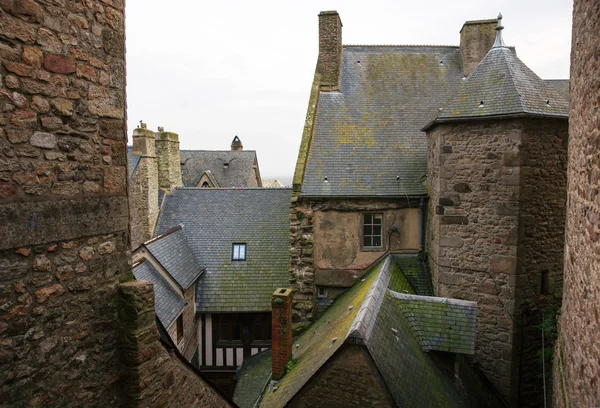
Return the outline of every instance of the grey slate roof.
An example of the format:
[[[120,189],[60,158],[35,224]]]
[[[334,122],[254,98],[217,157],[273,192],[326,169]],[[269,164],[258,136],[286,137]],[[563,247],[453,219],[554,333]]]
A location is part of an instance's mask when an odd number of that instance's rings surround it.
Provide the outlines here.
[[[402,276],[406,279],[417,295],[428,296],[433,296],[434,294],[431,277],[425,264],[418,259],[418,255],[414,254],[395,254],[391,256],[398,266]],[[392,275],[390,285],[390,289],[399,291],[401,290],[395,289],[395,282],[397,275]]]
[[[552,80],[545,80],[545,82],[555,89],[568,103],[570,100],[570,80],[566,79],[554,79]]]
[[[141,156],[137,155],[133,155],[133,146],[127,146],[128,169],[128,176],[130,179],[133,175],[139,163]]]
[[[490,50],[471,75],[437,115],[434,121],[428,124],[426,128],[435,122],[439,122],[488,117],[499,117],[515,115],[528,115],[568,118],[568,101],[545,81],[540,78],[521,61],[517,58],[516,54],[508,47],[495,47]]]
[[[143,244],[180,286],[184,290],[190,287],[198,278],[202,272],[202,268],[198,259],[196,259],[188,244],[182,228],[176,230],[161,237],[158,237],[148,243]]]
[[[272,361],[271,348],[260,353],[245,359],[241,367],[237,376],[237,382],[234,394],[232,399],[237,404],[239,408],[253,408],[260,397],[271,375]]]
[[[271,311],[271,295],[275,289],[289,285],[288,277],[289,261],[289,210],[291,189],[268,189],[262,188],[228,189],[177,188],[172,195],[167,195],[158,222],[157,235],[180,223],[184,224],[183,233],[195,258],[200,259],[206,270],[198,280],[196,301],[198,312],[228,312]],[[231,261],[232,243],[247,243],[246,261]]]
[[[161,275],[149,261],[145,261],[133,269],[133,273],[136,280],[146,280],[150,281],[154,284],[155,304],[156,314],[166,329],[168,328],[184,309],[185,301],[171,286]]]
[[[252,171],[256,158],[256,152],[248,150],[242,151],[234,151],[182,150],[180,152],[182,167],[182,179],[185,187],[196,187],[203,174],[209,170],[218,183],[218,186],[226,188],[231,187],[249,187],[252,176]],[[224,167],[227,162],[228,166]]]
[[[462,300],[421,296],[393,292],[393,296],[401,305],[402,312],[408,321],[413,333],[419,341],[424,351],[434,350],[467,354],[474,354],[476,321],[477,303]]]
[[[435,364],[434,359],[424,351],[404,310],[411,300],[404,301],[402,295],[388,289],[395,271],[398,267],[392,256],[388,256],[370,267],[370,271],[347,292],[335,301],[327,311],[294,342],[293,356],[297,359],[296,366],[278,382],[276,391],[268,389],[264,392],[261,406],[266,407],[286,405],[345,343],[365,345],[398,407],[493,407],[502,406],[502,403],[479,375],[466,363],[461,364],[461,376],[466,375],[470,381],[456,380],[453,374]],[[236,390],[236,394],[256,394],[256,382],[243,382],[237,387],[249,387],[245,390]],[[254,369],[251,376],[265,379],[264,369]],[[405,282],[402,286],[410,293],[414,290]],[[241,371],[247,375],[248,371],[245,361]],[[416,301],[421,302],[421,296],[416,296]]]
[[[344,46],[340,83],[340,92],[320,92],[313,130],[313,134],[300,195],[307,196],[398,196],[427,194],[421,179],[427,173],[427,139],[421,130],[461,84],[463,74],[459,49],[452,46]]]

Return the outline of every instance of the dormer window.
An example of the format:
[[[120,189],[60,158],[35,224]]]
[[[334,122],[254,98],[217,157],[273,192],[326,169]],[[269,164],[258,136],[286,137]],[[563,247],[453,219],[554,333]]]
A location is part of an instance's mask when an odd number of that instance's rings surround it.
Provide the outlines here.
[[[232,246],[232,261],[245,261],[246,259],[246,244],[244,243],[234,243]]]

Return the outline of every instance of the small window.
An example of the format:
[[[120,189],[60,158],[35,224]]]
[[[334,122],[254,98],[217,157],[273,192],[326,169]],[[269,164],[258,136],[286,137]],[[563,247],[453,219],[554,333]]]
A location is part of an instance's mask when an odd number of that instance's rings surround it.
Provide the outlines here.
[[[317,298],[326,298],[327,296],[327,292],[326,288],[322,287],[317,287]]]
[[[541,272],[541,287],[540,292],[542,295],[546,295],[550,294],[550,282],[549,271],[545,270]]]
[[[203,182],[201,187],[204,188],[208,188],[209,186],[208,182],[204,181],[206,182]]]
[[[177,319],[176,325],[177,331],[177,342],[179,343],[182,341],[183,337],[183,315],[180,315]]]
[[[382,248],[382,214],[363,214],[363,248]]]
[[[245,261],[246,259],[246,245],[245,243],[241,243],[239,244],[233,244],[232,247],[232,260],[237,261]]]

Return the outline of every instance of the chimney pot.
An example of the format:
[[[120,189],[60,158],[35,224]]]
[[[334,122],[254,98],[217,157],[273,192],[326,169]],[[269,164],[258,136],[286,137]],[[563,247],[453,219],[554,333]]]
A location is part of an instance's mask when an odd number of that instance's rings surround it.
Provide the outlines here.
[[[292,355],[292,345],[293,341],[292,334],[292,305],[293,289],[278,288],[273,294],[272,303],[272,378],[277,381],[284,376],[286,366]]]

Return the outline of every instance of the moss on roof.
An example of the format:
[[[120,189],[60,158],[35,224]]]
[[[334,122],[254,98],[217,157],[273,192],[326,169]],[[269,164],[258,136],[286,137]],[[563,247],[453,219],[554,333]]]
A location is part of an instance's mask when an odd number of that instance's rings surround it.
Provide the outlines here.
[[[365,299],[369,290],[379,273],[384,263],[380,262],[365,276],[364,281],[360,280],[345,294],[337,300],[333,304],[321,318],[316,322],[296,341],[293,351],[293,355],[297,362],[293,369],[282,378],[277,385],[277,390],[266,390],[261,403],[262,407],[283,407],[297,393],[316,372],[340,347],[347,337],[351,326],[356,317],[362,303]]]

